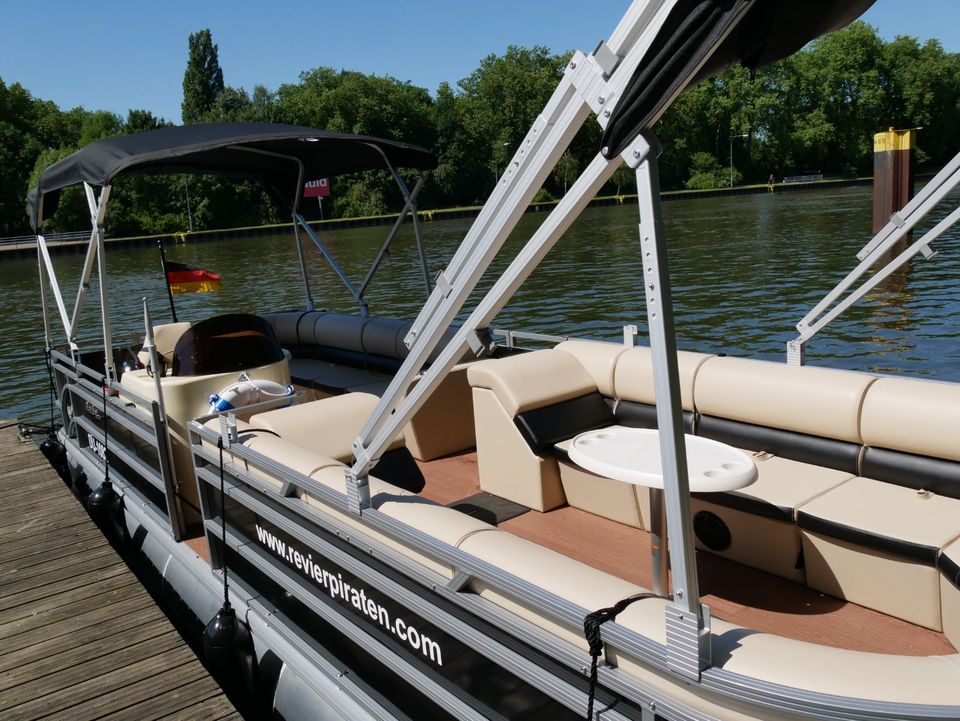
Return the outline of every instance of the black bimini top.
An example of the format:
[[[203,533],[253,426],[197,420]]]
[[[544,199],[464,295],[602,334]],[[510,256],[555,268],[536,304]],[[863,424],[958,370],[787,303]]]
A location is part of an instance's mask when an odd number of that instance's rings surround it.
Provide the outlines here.
[[[639,134],[652,126],[669,106],[683,91],[737,63],[756,68],[786,57],[821,35],[849,24],[871,6],[875,0],[679,0],[671,10],[667,19],[616,105],[606,127],[602,141],[603,155],[608,158],[622,153]]]
[[[118,176],[136,174],[197,173],[249,179],[262,183],[270,193],[288,209],[302,197],[302,184],[306,181],[366,170],[385,169],[388,161],[395,168],[434,169],[436,158],[422,147],[372,137],[335,133],[301,126],[255,123],[217,123],[163,128],[142,133],[113,137],[92,143],[47,168],[41,173],[38,186],[29,192],[28,202],[32,226],[36,229],[57,210],[60,189],[83,182],[100,187],[111,184]]]

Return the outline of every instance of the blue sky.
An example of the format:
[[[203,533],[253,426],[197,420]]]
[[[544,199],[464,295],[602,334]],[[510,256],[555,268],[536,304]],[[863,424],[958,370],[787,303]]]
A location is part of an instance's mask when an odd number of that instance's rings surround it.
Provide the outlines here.
[[[288,0],[272,3],[243,0],[163,0],[146,3],[138,0],[78,2],[74,0],[1,0],[0,5],[0,77],[8,84],[19,81],[37,97],[52,100],[64,109],[81,105],[89,109],[106,109],[124,116],[130,108],[145,108],[169,120],[180,122],[181,83],[186,60],[188,34],[206,26],[212,31],[227,84],[251,90],[256,83],[272,89],[285,82],[295,82],[300,71],[324,65],[393,76],[434,91],[442,80],[454,84],[474,70],[486,54],[503,52],[508,44],[545,45],[556,52],[575,48],[589,52],[599,40],[608,36],[629,3],[625,0],[477,1],[449,0],[364,0]],[[960,0],[878,0],[864,17],[888,40],[900,34],[939,39],[948,51],[960,52]]]

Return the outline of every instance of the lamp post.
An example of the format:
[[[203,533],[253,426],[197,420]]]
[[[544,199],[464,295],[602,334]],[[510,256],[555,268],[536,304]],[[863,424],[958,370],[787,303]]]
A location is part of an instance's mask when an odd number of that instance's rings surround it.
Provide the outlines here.
[[[731,135],[729,139],[729,158],[730,178],[729,185],[731,189],[733,186],[733,177],[734,173],[733,158],[733,140],[736,138],[745,138],[750,136],[747,132],[746,134]]]

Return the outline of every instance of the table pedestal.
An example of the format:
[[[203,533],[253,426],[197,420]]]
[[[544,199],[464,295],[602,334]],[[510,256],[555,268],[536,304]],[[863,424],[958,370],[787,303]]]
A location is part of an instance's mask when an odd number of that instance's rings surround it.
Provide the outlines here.
[[[664,501],[663,488],[650,488],[649,496],[650,500],[651,518],[650,539],[652,563],[652,591],[659,596],[666,596],[669,592],[669,553],[666,529],[666,510]]]

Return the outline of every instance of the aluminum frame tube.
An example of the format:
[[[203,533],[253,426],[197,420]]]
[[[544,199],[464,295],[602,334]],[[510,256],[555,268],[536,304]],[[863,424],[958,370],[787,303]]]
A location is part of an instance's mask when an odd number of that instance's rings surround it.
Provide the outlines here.
[[[306,299],[306,307],[307,311],[311,311],[315,310],[309,282],[309,278],[299,232],[298,223],[296,218],[296,214],[292,215],[294,237],[300,266]]]
[[[314,243],[320,252],[343,283],[355,301],[359,304],[362,318],[366,318],[369,314],[369,310],[366,303],[360,295],[357,289],[341,267],[336,261],[329,250],[316,233],[310,226],[300,213],[295,211],[293,215],[295,223],[299,223],[303,230]]]
[[[405,203],[390,230],[376,257],[368,270],[361,284],[357,294],[362,298],[380,266],[408,213],[415,219],[417,211],[416,198],[426,179],[423,174],[411,193],[406,187],[398,173],[387,163],[404,197]],[[429,294],[429,282],[420,240],[418,232],[417,237],[417,244],[423,266],[422,270],[427,284],[427,293]]]
[[[350,470],[359,477],[367,473],[372,466],[371,459],[377,458],[389,444],[391,438],[426,401],[448,372],[470,348],[470,339],[478,328],[486,327],[589,203],[595,194],[612,175],[621,162],[619,157],[609,160],[598,154],[500,277],[417,383],[390,415],[385,418],[378,416],[382,406],[386,407],[391,392],[402,374],[398,372],[370,420],[380,417],[384,422],[368,437],[367,456],[357,455],[357,461]],[[354,445],[355,456],[364,438],[365,428]],[[422,352],[424,344],[416,344],[411,354],[418,349]],[[453,315],[462,306],[462,302],[453,309]]]
[[[699,671],[709,664],[709,629],[704,626],[709,614],[701,605],[694,550],[689,485],[671,290],[665,233],[662,218],[659,181],[656,152],[647,152],[644,159],[636,169],[636,177],[640,218],[639,227],[650,347],[652,359],[663,481],[663,501],[667,523],[668,549],[674,580],[673,603],[678,612],[675,616],[667,609],[668,658],[673,669],[699,679]],[[672,637],[671,628],[682,639],[689,631],[693,632],[695,644],[691,647]],[[656,139],[650,132],[645,138],[651,149],[660,150]]]

